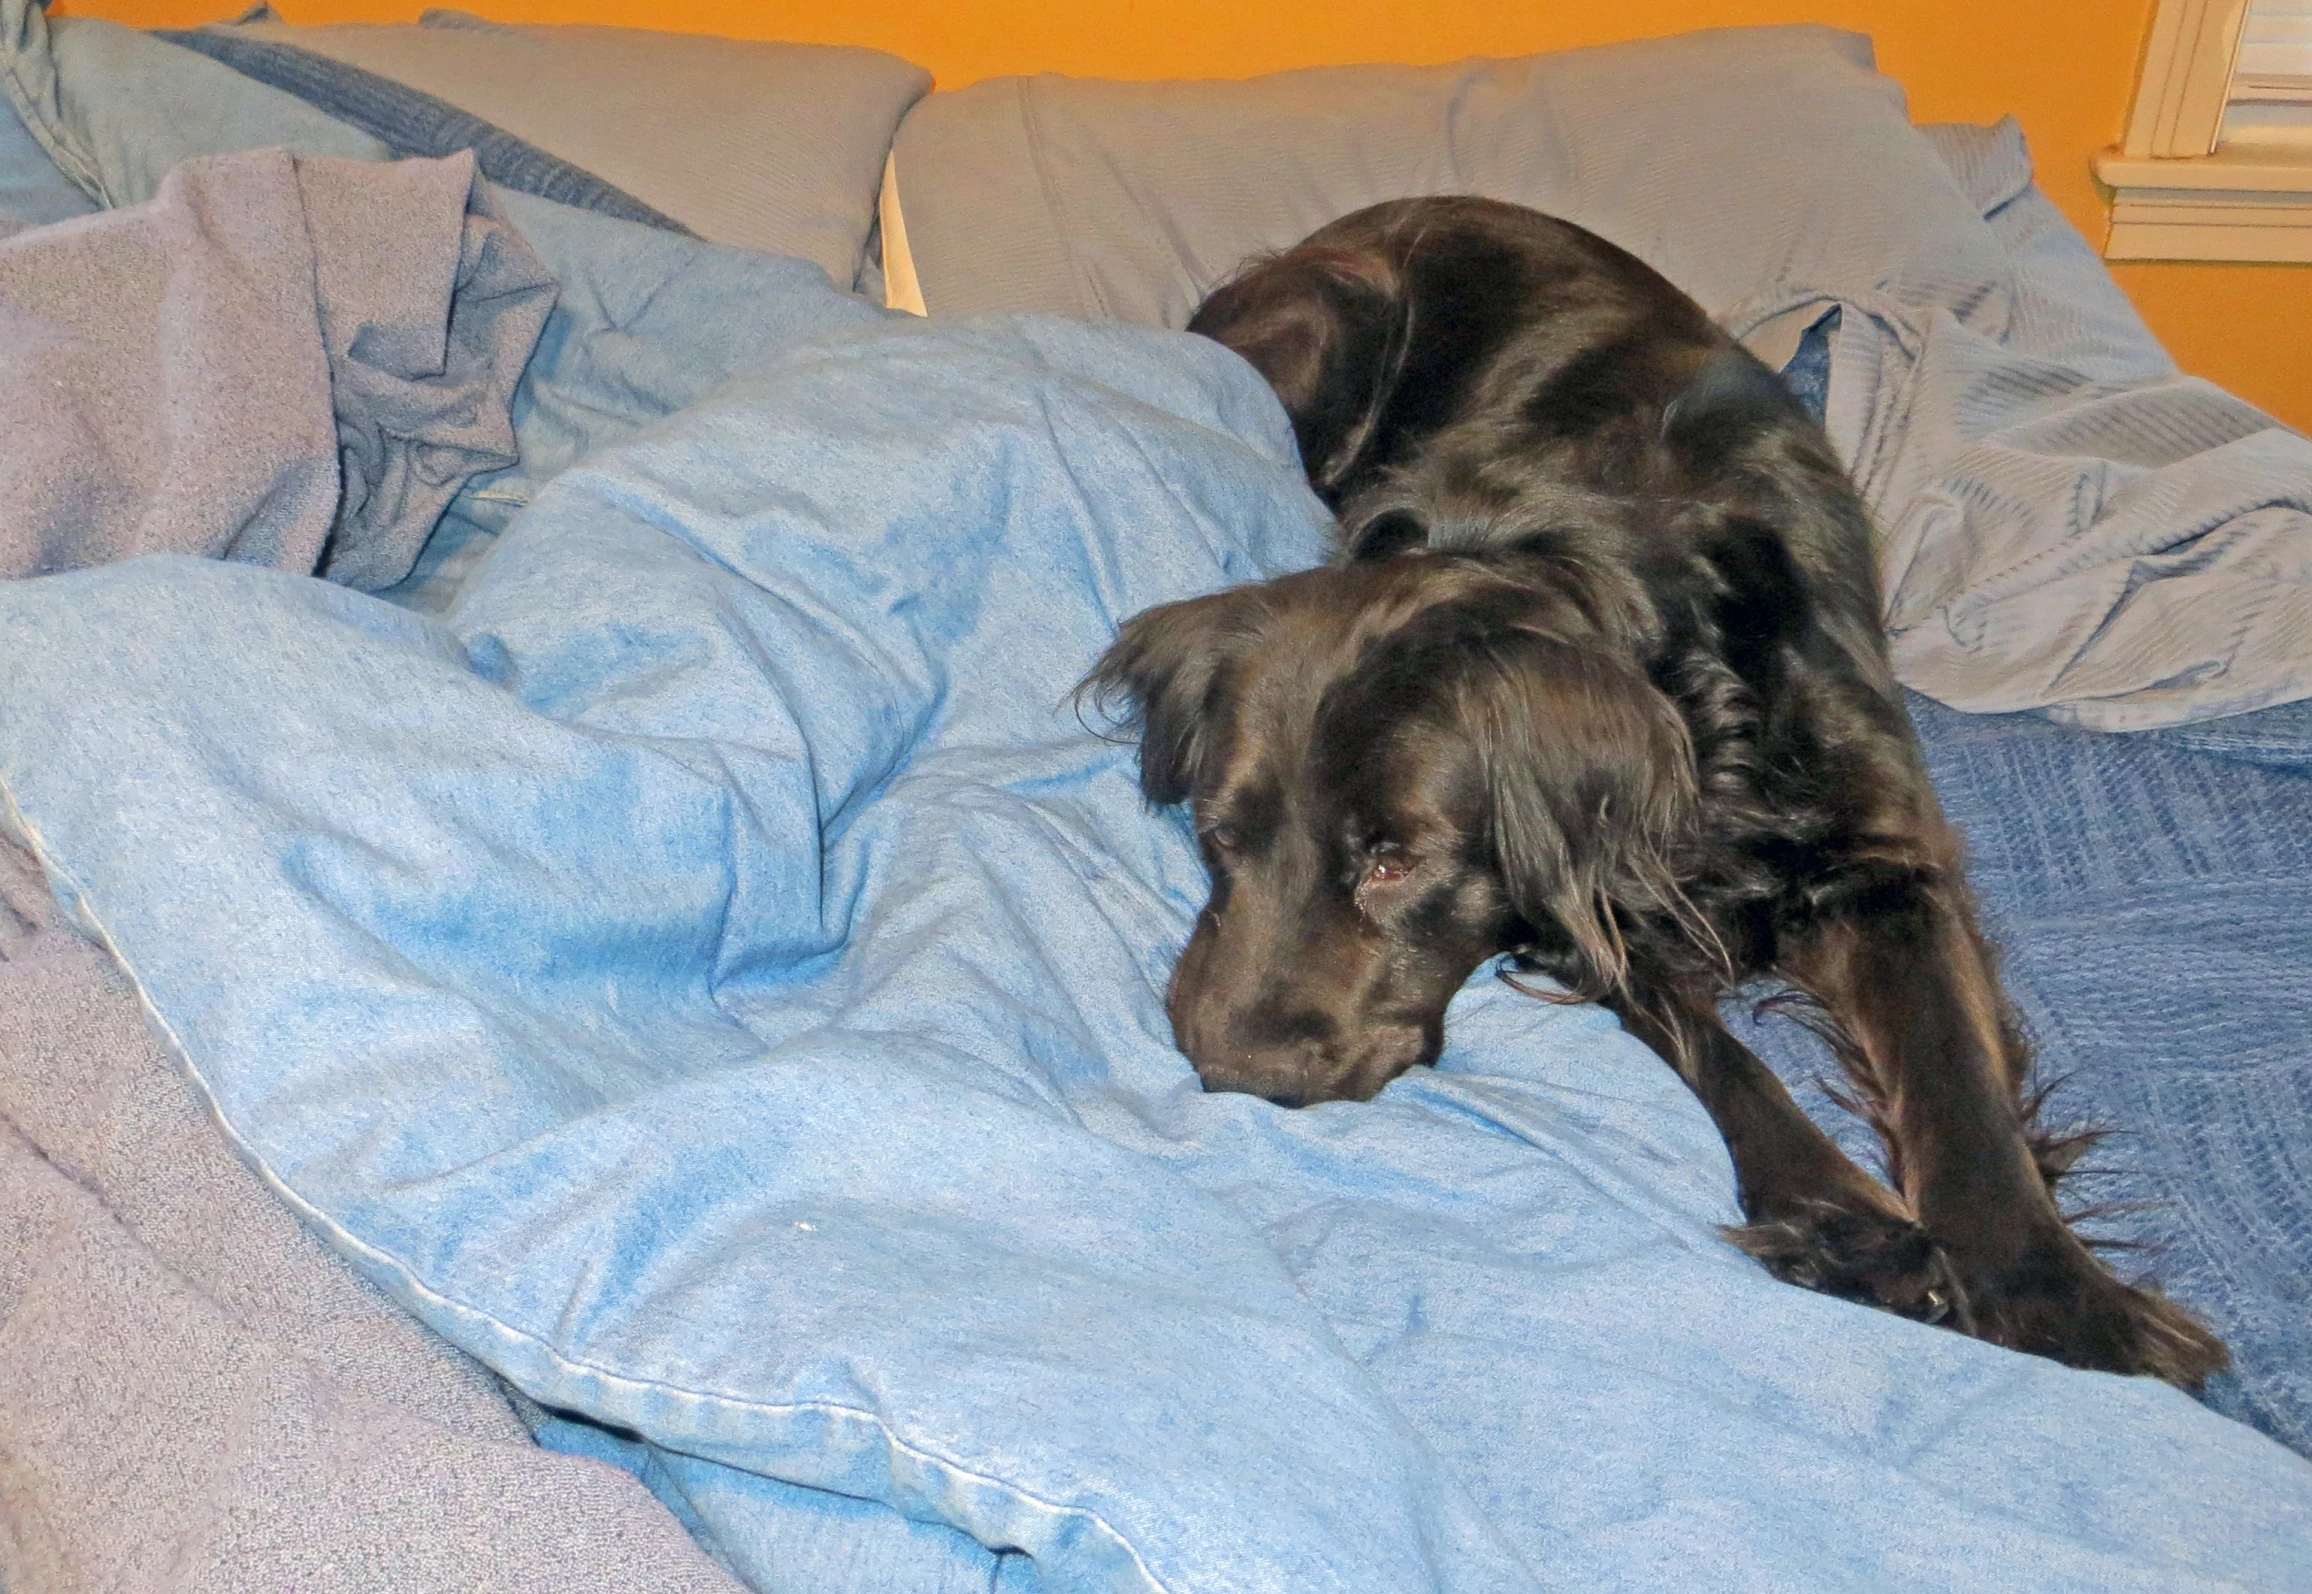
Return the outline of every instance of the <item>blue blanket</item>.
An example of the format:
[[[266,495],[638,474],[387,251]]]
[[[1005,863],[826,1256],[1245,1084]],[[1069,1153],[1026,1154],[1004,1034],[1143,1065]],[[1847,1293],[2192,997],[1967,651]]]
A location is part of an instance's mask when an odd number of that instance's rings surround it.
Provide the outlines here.
[[[1166,1028],[1160,992],[1205,886],[1182,816],[1142,808],[1132,751],[1080,726],[1067,693],[1130,612],[1318,559],[1325,531],[1272,398],[1216,346],[1150,331],[1027,320],[933,327],[880,321],[801,340],[711,397],[546,485],[443,620],[257,569],[157,559],[0,588],[0,781],[8,823],[128,970],[237,1148],[301,1213],[410,1309],[563,1417],[554,1440],[634,1464],[741,1575],[766,1588],[1242,1591],[2303,1588],[2312,1558],[2312,1465],[2164,1386],[2073,1371],[1773,1283],[1715,1234],[1736,1212],[1718,1137],[1674,1076],[1597,1010],[1542,1005],[1481,974],[1454,1005],[1447,1056],[1364,1104],[1296,1111],[1201,1091]]]

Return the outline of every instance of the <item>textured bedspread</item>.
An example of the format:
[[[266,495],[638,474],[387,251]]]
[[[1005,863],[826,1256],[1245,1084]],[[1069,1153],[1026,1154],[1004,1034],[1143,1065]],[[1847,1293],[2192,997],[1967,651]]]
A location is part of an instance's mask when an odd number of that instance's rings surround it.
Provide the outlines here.
[[[406,578],[444,510],[472,475],[513,465],[518,455],[508,409],[553,301],[555,286],[521,238],[497,219],[475,181],[471,156],[390,164],[292,156],[273,149],[195,159],[172,171],[149,202],[0,238],[0,542],[0,577],[36,576],[160,551],[239,559],[379,590]]]
[[[236,1161],[147,1027],[132,988],[102,950],[61,924],[39,871],[22,851],[0,841],[0,1442],[9,1480],[0,1494],[0,1584],[14,1590],[157,1589],[209,1594],[435,1594],[460,1589],[559,1594],[582,1563],[588,1589],[654,1594],[736,1594],[736,1587],[629,1476],[539,1450],[496,1382],[367,1285]]]
[[[2031,715],[1971,716],[1913,697],[1910,706],[1946,809],[1966,832],[1987,926],[2004,947],[2003,977],[2035,1032],[2053,1120],[2115,1129],[2066,1192],[2071,1202],[2109,1207],[2087,1232],[2144,1248],[2114,1256],[2121,1270],[2145,1269],[2220,1326],[2235,1354],[2234,1372],[2213,1381],[2210,1402],[2312,1454],[2312,994],[2304,986],[2312,945],[2312,705],[2294,704],[2201,725],[2119,736],[2066,729]],[[1779,1023],[1752,1031],[1755,1044],[1801,1088],[1837,1069],[1802,1030]],[[1817,1098],[1809,1103],[1867,1162],[1875,1153],[1861,1127]]]
[[[1167,1036],[1159,992],[1204,884],[1180,816],[1142,810],[1130,751],[1085,733],[1065,696],[1121,618],[1146,605],[1317,558],[1324,533],[1269,395],[1215,346],[1131,329],[1027,323],[873,327],[800,350],[545,487],[444,622],[259,569],[164,559],[1,588],[0,739],[9,820],[131,972],[242,1155],[384,1290],[545,1404],[576,1415],[557,1442],[627,1459],[750,1581],[769,1588],[812,1546],[824,1589],[871,1565],[880,1586],[1210,1591],[1717,1587],[2291,1588],[2312,1555],[2312,1466],[2165,1387],[2071,1371],[1774,1284],[1713,1233],[1734,1212],[1724,1153],[1682,1085],[1595,1010],[1546,1007],[1480,977],[1456,1004],[1447,1059],[1360,1105],[1295,1112],[1201,1091]]]

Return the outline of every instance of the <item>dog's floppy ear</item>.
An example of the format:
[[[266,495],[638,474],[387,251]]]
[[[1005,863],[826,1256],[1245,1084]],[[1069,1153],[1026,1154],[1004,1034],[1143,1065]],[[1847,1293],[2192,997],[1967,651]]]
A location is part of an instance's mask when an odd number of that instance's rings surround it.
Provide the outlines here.
[[[1389,260],[1374,250],[1304,245],[1256,263],[1204,299],[1187,329],[1219,341],[1253,363],[1277,393],[1294,427],[1304,470],[1316,491],[1331,505],[1370,449],[1404,363],[1407,343],[1406,302],[1399,273]]]
[[[1470,653],[1461,706],[1484,758],[1496,862],[1515,910],[1545,939],[1553,926],[1570,946],[1570,966],[1556,969],[1578,999],[1599,1000],[1624,987],[1631,969],[1623,925],[1667,913],[1699,941],[1710,934],[1677,886],[1676,854],[1696,822],[1697,798],[1691,742],[1676,709],[1634,662],[1615,652],[1535,630],[1490,635]]]
[[[1212,699],[1219,672],[1246,632],[1250,611],[1258,602],[1252,592],[1240,588],[1150,609],[1125,622],[1115,641],[1079,688],[1111,722],[1141,733],[1141,786],[1150,802],[1162,805],[1180,802],[1190,795],[1211,752],[1218,707]]]

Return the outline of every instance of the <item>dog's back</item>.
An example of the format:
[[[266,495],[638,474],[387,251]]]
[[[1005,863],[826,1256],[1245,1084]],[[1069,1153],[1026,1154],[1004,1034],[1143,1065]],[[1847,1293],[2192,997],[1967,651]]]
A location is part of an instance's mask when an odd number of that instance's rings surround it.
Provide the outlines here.
[[[1513,204],[1454,196],[1382,203],[1330,224],[1293,249],[1255,262],[1202,303],[1189,328],[1232,347],[1269,378],[1292,420],[1310,482],[1337,514],[1346,557],[1380,557],[1416,546],[1459,553],[1560,542],[1603,562],[1675,583],[1681,562],[1701,581],[1745,586],[1765,574],[1749,556],[1756,526],[1770,526],[1841,652],[1879,695],[1894,696],[1879,630],[1866,513],[1825,436],[1778,377],[1724,333],[1694,301],[1638,258],[1578,226]],[[1773,604],[1776,594],[1758,590],[1747,601]]]

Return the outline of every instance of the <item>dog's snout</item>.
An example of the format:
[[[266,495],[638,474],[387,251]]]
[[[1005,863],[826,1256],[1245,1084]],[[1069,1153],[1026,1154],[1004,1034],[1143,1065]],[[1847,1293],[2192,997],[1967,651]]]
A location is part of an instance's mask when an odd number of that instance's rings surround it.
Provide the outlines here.
[[[1174,967],[1166,1002],[1175,1040],[1209,1092],[1253,1094],[1284,1108],[1369,1099],[1397,1075],[1437,1055],[1444,1005],[1467,973],[1466,966],[1406,946],[1364,912],[1343,880],[1340,852],[1326,837],[1343,827],[1322,808],[1280,800],[1253,844],[1232,835],[1226,870]],[[1258,817],[1266,811],[1248,799],[1235,806]]]
[[[1207,1091],[1253,1094],[1285,1107],[1300,1107],[1332,1096],[1326,1084],[1336,1073],[1336,1026],[1323,1016],[1264,1004],[1215,1015],[1218,1021],[1196,1026],[1176,1025],[1176,1037]]]
[[[1206,1092],[1256,1095],[1281,1108],[1300,1108],[1336,1098],[1341,1093],[1328,1087],[1327,1081],[1332,1071],[1324,1059],[1309,1052],[1296,1050],[1278,1054],[1240,1054],[1230,1062],[1204,1062],[1191,1057]]]
[[[1314,1063],[1331,1050],[1339,1035],[1340,1024],[1332,1015],[1310,1007],[1295,1005],[1287,998],[1275,993],[1264,993],[1264,998],[1236,1017],[1234,1028],[1238,1045],[1246,1051],[1265,1053],[1301,1053]]]
[[[1436,1037],[1420,1024],[1344,1021],[1319,1012],[1280,1004],[1221,1015],[1202,1027],[1175,1017],[1175,1036],[1207,1091],[1255,1094],[1282,1108],[1299,1108],[1336,1100],[1368,1100],[1395,1076],[1434,1057]]]

